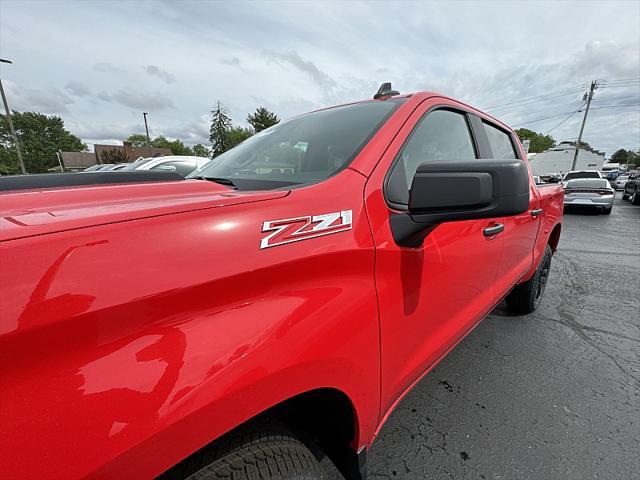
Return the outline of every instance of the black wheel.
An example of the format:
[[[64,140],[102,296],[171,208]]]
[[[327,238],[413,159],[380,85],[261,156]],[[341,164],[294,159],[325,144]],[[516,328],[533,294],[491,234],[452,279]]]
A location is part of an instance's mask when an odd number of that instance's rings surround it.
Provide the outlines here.
[[[319,463],[312,451],[292,432],[277,424],[269,424],[261,426],[246,428],[226,436],[211,446],[205,448],[161,476],[158,480],[283,480],[322,480],[324,477]]]
[[[622,198],[624,200],[625,200],[629,199],[629,195],[624,192],[623,191]]]
[[[637,187],[634,191],[634,192],[631,197],[631,203],[634,205],[640,205],[640,194],[638,193],[638,189]]]
[[[603,210],[603,214],[608,215],[610,215],[612,211],[612,207],[608,207],[610,208],[606,208]]]
[[[551,247],[548,244],[545,248],[542,258],[535,273],[531,279],[526,282],[516,286],[506,297],[506,303],[510,310],[517,313],[525,314],[533,312],[539,306],[547,284],[550,270],[552,255]]]

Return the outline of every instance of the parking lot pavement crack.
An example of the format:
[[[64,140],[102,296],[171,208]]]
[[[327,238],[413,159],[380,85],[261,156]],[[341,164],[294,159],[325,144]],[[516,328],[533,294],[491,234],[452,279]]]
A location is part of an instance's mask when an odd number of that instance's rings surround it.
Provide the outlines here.
[[[588,254],[603,255],[618,255],[623,256],[636,257],[638,253],[632,252],[608,251],[606,251],[576,249],[563,248],[562,251],[563,253],[567,252],[572,253]]]
[[[563,321],[561,318],[555,318],[537,313],[536,317],[546,321],[550,321],[558,323],[567,326],[573,330],[584,330],[597,333],[600,333],[631,341],[631,342],[640,343],[640,338],[636,338],[632,337],[616,332],[608,330],[581,324],[575,320],[571,323]]]
[[[547,320],[552,320],[565,326],[575,333],[580,338],[587,344],[597,351],[611,360],[618,368],[622,372],[627,376],[633,379],[637,383],[636,387],[640,389],[640,379],[622,366],[618,360],[613,355],[602,348],[595,342],[584,332],[583,325],[576,322],[573,316],[564,309],[563,310],[562,318],[565,320],[558,320],[548,317]],[[563,309],[562,305],[559,309]]]

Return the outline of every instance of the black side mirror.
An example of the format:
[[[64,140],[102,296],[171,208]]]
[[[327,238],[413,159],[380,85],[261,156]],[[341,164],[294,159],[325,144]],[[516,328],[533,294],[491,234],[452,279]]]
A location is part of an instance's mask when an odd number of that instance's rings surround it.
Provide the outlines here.
[[[394,238],[399,245],[415,247],[421,245],[425,236],[438,225],[444,222],[498,217],[518,214],[527,211],[529,204],[529,175],[525,163],[519,159],[498,161],[477,159],[463,162],[426,162],[419,166],[413,179],[409,196],[408,213],[392,215],[391,222]]]

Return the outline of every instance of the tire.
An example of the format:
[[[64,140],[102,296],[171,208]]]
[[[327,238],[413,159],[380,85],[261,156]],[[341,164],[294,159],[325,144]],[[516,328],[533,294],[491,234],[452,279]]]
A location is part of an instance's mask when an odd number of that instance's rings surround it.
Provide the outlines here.
[[[629,195],[623,192],[622,197],[623,200],[627,200],[629,199]]]
[[[188,459],[164,474],[158,479],[210,480],[320,480],[324,478],[319,462],[309,448],[291,432],[278,424],[267,424],[261,427],[247,428],[231,434],[198,452]]]
[[[608,208],[606,208],[603,210],[603,214],[608,215],[610,215],[612,211],[612,207]]]
[[[638,191],[638,189],[637,187],[634,191],[634,192],[631,197],[631,203],[634,205],[640,205],[640,195]]]
[[[515,313],[524,314],[530,313],[537,309],[540,303],[546,287],[550,269],[552,256],[552,252],[551,247],[547,244],[537,269],[532,278],[526,282],[516,286],[507,296],[505,300],[509,309]]]

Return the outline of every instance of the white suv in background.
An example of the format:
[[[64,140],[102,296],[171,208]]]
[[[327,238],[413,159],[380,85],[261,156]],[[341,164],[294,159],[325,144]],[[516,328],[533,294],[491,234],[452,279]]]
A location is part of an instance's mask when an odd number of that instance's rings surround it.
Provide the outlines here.
[[[129,169],[134,170],[149,170],[174,171],[185,177],[192,172],[208,163],[211,159],[205,157],[189,156],[164,156],[159,157],[140,159],[130,165]]]

